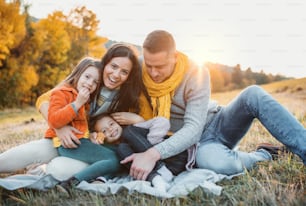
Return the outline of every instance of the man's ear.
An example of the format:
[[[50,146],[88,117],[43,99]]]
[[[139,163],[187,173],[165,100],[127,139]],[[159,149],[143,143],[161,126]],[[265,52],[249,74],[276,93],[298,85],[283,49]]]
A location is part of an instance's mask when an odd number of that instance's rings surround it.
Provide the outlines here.
[[[178,53],[177,49],[174,53],[174,61],[176,65],[177,62]]]

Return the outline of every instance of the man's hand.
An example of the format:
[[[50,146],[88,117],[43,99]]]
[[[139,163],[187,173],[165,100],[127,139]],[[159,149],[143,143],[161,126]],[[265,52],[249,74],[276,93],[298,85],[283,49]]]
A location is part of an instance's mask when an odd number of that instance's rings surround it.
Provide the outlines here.
[[[153,169],[155,166],[156,162],[160,159],[160,155],[158,151],[153,147],[142,153],[135,153],[127,157],[123,160],[120,162],[123,164],[130,162],[132,162],[130,170],[130,176],[138,180],[146,180],[148,175]]]
[[[68,125],[59,129],[55,129],[57,137],[60,139],[61,143],[61,145],[65,148],[77,148],[80,143],[81,145],[81,143],[77,137],[76,138],[75,133],[78,134],[83,134],[83,133],[71,126],[68,126]]]

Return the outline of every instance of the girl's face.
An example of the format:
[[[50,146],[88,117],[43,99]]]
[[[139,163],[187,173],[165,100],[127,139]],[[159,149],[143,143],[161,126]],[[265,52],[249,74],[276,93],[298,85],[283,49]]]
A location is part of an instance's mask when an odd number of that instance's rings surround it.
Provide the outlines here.
[[[103,73],[103,80],[105,87],[106,87],[111,90],[115,89],[119,87],[127,80],[130,73],[132,69],[132,63],[128,57],[115,57],[111,59],[111,60],[105,67]]]
[[[82,73],[77,84],[77,90],[79,91],[83,88],[84,88],[88,89],[90,93],[93,93],[96,89],[99,82],[99,72],[98,68],[94,67],[95,66],[90,66]]]
[[[98,120],[95,125],[95,131],[100,132],[102,132],[105,136],[105,141],[109,143],[114,142],[120,138],[122,134],[122,128],[115,120],[108,116],[105,116]]]

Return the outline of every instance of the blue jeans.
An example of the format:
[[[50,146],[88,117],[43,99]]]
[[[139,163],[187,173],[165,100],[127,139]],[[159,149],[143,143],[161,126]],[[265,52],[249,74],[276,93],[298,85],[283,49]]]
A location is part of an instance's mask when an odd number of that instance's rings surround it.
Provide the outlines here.
[[[259,150],[249,153],[233,150],[249,129],[253,120],[257,118],[276,139],[285,145],[288,149],[302,158],[305,165],[306,163],[306,131],[302,124],[297,119],[261,88],[257,86],[251,86],[246,89],[228,105],[224,107],[220,107],[220,111],[216,112],[212,120],[206,124],[205,128],[202,135],[196,156],[197,167],[214,170],[215,172],[229,175],[243,172],[243,170],[252,168],[256,162],[261,161],[270,160],[271,156],[266,150]]]
[[[99,176],[103,176],[107,178],[111,177],[118,172],[120,168],[120,164],[116,154],[116,145],[100,145],[92,143],[89,139],[85,138],[80,139],[81,143],[76,149],[65,148],[61,146],[58,149],[59,155],[79,160],[87,163],[91,164],[83,170],[74,175],[79,181],[83,180],[88,181],[92,180]],[[66,166],[69,167],[69,165]]]

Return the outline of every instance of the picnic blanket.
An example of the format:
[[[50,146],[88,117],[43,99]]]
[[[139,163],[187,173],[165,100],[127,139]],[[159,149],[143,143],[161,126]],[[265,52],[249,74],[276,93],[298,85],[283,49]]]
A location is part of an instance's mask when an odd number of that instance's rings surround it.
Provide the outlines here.
[[[138,192],[164,198],[170,198],[180,196],[185,196],[198,187],[202,187],[205,191],[210,192],[216,195],[221,195],[222,187],[216,184],[223,179],[230,179],[238,175],[228,176],[216,173],[210,170],[202,169],[192,169],[192,170],[183,172],[174,178],[168,191],[164,192],[158,190],[151,186],[151,183],[147,181],[134,180],[129,176],[123,176],[114,178],[109,180],[105,183],[101,184],[87,183],[86,181],[82,181],[76,188],[87,191],[90,191],[104,195],[115,194],[122,190],[127,189],[129,193]],[[15,190],[21,188],[28,188],[46,191],[54,187],[60,181],[49,174],[41,176],[39,175],[33,175],[23,174],[21,175],[15,175],[4,178],[0,178],[0,186],[8,190]]]

